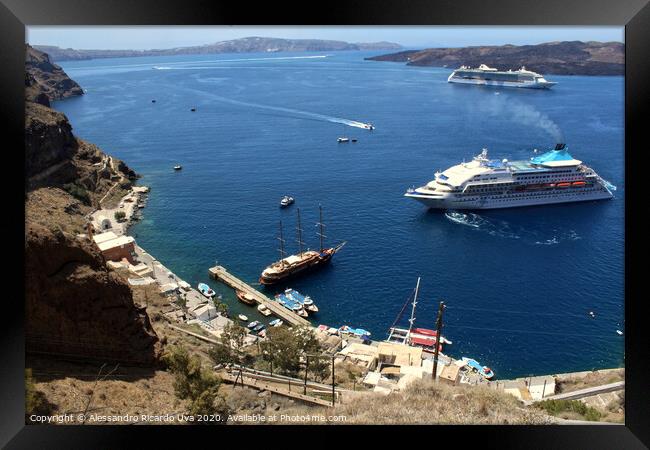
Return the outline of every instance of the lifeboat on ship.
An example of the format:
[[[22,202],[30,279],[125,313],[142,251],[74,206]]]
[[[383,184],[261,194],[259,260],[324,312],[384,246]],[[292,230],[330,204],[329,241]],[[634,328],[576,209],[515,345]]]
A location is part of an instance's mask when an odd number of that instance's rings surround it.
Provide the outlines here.
[[[561,188],[568,187],[572,184],[568,182],[560,182],[562,183],[557,183],[556,186]]]
[[[573,186],[582,186],[586,185],[586,182],[584,181],[577,181],[572,183]]]

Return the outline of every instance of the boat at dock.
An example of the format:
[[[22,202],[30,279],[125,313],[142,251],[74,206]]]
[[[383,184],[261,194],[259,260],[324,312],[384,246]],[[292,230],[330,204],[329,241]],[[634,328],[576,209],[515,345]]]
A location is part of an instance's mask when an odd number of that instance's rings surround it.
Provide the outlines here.
[[[251,321],[247,326],[248,329],[252,330],[256,328],[261,323],[258,321]]]
[[[320,222],[316,225],[320,225],[320,251],[308,250],[303,251],[303,243],[301,238],[302,232],[300,225],[300,209],[297,210],[298,224],[297,228],[299,249],[299,253],[295,255],[285,256],[282,222],[280,222],[280,234],[279,238],[280,244],[279,248],[281,259],[275,262],[264,269],[259,279],[260,284],[265,285],[271,285],[288,280],[298,275],[323,266],[331,260],[335,253],[339,251],[345,244],[344,242],[334,247],[325,248],[323,241],[324,237],[322,219],[322,207],[319,206],[320,216]]]
[[[494,373],[489,367],[485,366],[481,366],[476,360],[462,356],[461,360],[466,363],[467,366],[474,370],[486,379],[489,380],[494,377]]]
[[[262,315],[267,316],[271,315],[273,313],[263,304],[259,304],[257,308],[258,312],[260,312]]]
[[[343,334],[352,335],[362,338],[366,337],[370,338],[371,334],[370,332],[364,329],[358,328],[353,328],[349,326],[346,325],[342,326],[338,329],[339,333],[339,334]]]
[[[216,294],[207,284],[203,283],[199,283],[197,287],[198,287],[199,292],[206,297],[210,299],[212,299]]]
[[[246,322],[248,321],[248,317],[246,315],[240,314],[238,316],[239,321],[240,320]]]
[[[443,344],[452,344],[452,342],[441,335],[438,344],[438,335],[437,331],[425,328],[414,327],[415,321],[415,314],[420,282],[419,276],[412,297],[413,299],[411,303],[411,296],[407,299],[393,324],[389,329],[389,335],[386,341],[398,343],[415,347],[421,347],[424,351],[435,352],[437,343],[440,353],[443,349]],[[397,327],[409,303],[412,305],[408,328],[403,328]]]
[[[288,297],[283,293],[279,294],[276,294],[274,298],[280,304],[286,308],[302,317],[307,317],[308,314],[300,303]]]
[[[282,320],[278,318],[279,319],[275,319],[269,322],[269,325],[272,327],[278,327],[282,325],[283,323],[283,321]]]
[[[318,307],[314,304],[313,300],[308,296],[304,296],[296,290],[290,288],[286,288],[284,292],[286,296],[299,303],[303,306],[303,308],[309,312],[314,312],[314,313],[319,311]]]
[[[254,298],[254,297],[249,294],[239,290],[235,290],[236,295],[239,300],[243,303],[249,305],[254,305],[256,302]]]

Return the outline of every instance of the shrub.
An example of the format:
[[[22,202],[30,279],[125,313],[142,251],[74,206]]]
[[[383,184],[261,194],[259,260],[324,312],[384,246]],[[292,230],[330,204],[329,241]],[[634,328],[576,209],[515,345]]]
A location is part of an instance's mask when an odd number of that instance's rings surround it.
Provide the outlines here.
[[[115,220],[119,222],[123,221],[126,217],[126,213],[123,211],[116,211],[114,215]]]
[[[574,412],[582,416],[589,421],[597,421],[603,416],[600,412],[594,408],[588,406],[582,402],[577,400],[546,400],[541,402],[536,403],[536,407],[545,410],[550,414],[556,416],[563,412]]]
[[[86,205],[90,205],[91,201],[87,190],[81,186],[75,183],[69,183],[63,185],[63,189],[71,195],[81,201]]]

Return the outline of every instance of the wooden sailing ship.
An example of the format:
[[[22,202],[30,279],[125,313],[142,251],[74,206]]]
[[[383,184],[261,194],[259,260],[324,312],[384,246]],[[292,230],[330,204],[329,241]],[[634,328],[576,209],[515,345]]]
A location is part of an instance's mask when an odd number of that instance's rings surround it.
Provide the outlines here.
[[[260,277],[259,282],[263,285],[271,285],[279,283],[311,271],[317,268],[322,267],[330,261],[335,253],[341,249],[345,244],[344,242],[334,247],[325,248],[324,243],[325,236],[323,232],[324,227],[322,219],[322,208],[319,204],[319,223],[320,251],[310,250],[308,249],[303,251],[302,232],[300,218],[300,209],[297,210],[297,230],[299,250],[298,254],[287,256],[284,249],[284,239],[283,234],[282,223],[280,220],[280,233],[279,237],[280,245],[280,260],[277,261],[265,268]]]

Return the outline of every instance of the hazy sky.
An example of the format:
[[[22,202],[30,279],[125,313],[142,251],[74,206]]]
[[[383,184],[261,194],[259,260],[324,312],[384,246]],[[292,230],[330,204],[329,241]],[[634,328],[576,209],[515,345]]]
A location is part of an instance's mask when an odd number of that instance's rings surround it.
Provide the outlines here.
[[[553,41],[569,40],[624,41],[624,27],[506,27],[484,26],[469,27],[451,26],[340,26],[289,27],[279,26],[137,26],[133,27],[111,26],[102,27],[68,26],[29,26],[27,30],[27,43],[39,45],[56,45],[64,48],[87,49],[144,49],[167,48],[207,44],[219,41],[250,36],[293,38],[328,39],[355,42],[389,41],[401,44],[406,47],[437,47],[474,45],[531,44]]]

